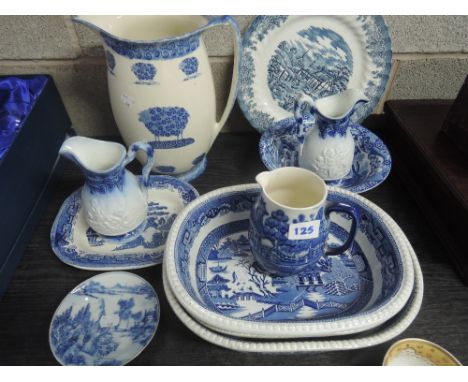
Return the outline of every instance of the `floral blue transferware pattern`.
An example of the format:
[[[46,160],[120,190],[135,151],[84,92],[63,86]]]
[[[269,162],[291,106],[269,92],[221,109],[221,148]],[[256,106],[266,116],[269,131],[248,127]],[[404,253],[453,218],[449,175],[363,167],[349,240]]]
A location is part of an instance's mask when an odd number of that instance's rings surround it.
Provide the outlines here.
[[[112,192],[116,188],[122,191],[124,187],[126,172],[125,167],[118,167],[113,170],[106,173],[98,173],[84,170],[86,180],[86,184],[91,194],[107,194]]]
[[[367,191],[379,185],[386,179],[390,172],[392,164],[390,152],[382,140],[369,130],[357,124],[351,124],[350,129],[355,141],[355,149],[353,163],[350,173],[340,180],[336,181],[325,181],[330,185],[337,186],[358,193]],[[300,125],[291,117],[275,123],[268,131],[264,132],[261,138],[259,148],[261,158],[266,167],[271,170],[281,167],[293,166],[299,167],[298,155],[300,146],[309,128]]]
[[[198,59],[195,57],[190,57],[185,59],[179,64],[180,71],[181,70],[187,77],[183,80],[187,80],[193,78],[194,78],[199,75],[198,70],[198,64],[199,66]]]
[[[49,334],[50,347],[57,360],[64,365],[73,365],[114,366],[126,364],[138,355],[152,339],[157,328],[160,314],[159,303],[156,293],[149,283],[140,277],[126,272],[112,272],[98,275],[82,283],[71,291],[65,298],[57,309],[51,322]]]
[[[349,87],[361,87],[370,102],[366,105],[361,105],[352,118],[352,122],[360,122],[373,111],[385,89],[391,67],[391,41],[384,20],[381,16],[257,16],[245,33],[243,39],[243,50],[241,62],[238,99],[240,106],[250,123],[260,132],[265,131],[273,123],[291,115],[294,100],[299,92],[304,92],[316,98],[337,93]]]
[[[134,64],[133,64],[131,68],[132,72],[134,73],[138,80],[134,83],[138,84],[147,84],[149,85],[154,84],[153,80],[157,72],[157,71],[154,65],[149,63],[138,62]]]
[[[150,182],[148,208],[148,214],[144,223],[133,232],[129,234],[116,237],[110,237],[99,235],[87,225],[83,215],[80,190],[76,191],[65,200],[54,222],[51,232],[51,245],[54,252],[64,263],[81,269],[94,270],[112,270],[135,269],[155,265],[162,262],[167,235],[178,212],[191,201],[198,197],[197,191],[191,186],[183,181],[166,176],[150,176]]]
[[[149,60],[169,60],[185,56],[190,53],[195,51],[200,46],[200,36],[198,35],[191,36],[181,39],[177,39],[173,41],[151,42],[152,43],[124,41],[114,38],[102,32],[101,34],[104,40],[105,45],[107,46],[117,53],[130,59]]]
[[[182,107],[152,107],[139,113],[139,121],[144,124],[149,131],[154,134],[156,140],[149,142],[154,149],[168,149],[184,147],[195,142],[194,138],[183,138],[183,132],[186,127],[190,117],[190,115],[186,109]],[[171,137],[170,139],[162,139]],[[175,139],[171,138],[176,137]]]

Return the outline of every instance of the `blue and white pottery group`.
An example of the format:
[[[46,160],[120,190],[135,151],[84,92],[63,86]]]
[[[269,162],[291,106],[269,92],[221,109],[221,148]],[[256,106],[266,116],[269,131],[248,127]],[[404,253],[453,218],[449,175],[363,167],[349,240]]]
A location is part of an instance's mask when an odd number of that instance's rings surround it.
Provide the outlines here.
[[[372,346],[397,336],[414,320],[422,301],[422,277],[414,251],[400,228],[383,210],[358,194],[382,184],[392,167],[388,148],[375,134],[358,124],[374,110],[384,90],[391,66],[390,36],[381,16],[257,16],[242,38],[233,17],[171,16],[77,16],[72,19],[100,33],[105,51],[109,92],[114,117],[128,152],[122,144],[77,136],[65,140],[59,153],[74,162],[84,172],[84,185],[65,200],[51,229],[51,248],[61,261],[79,269],[108,272],[96,275],[77,286],[63,300],[51,320],[49,339],[54,356],[62,365],[121,365],[130,362],[148,345],[158,328],[159,308],[157,294],[147,281],[127,271],[163,263],[164,290],[175,313],[191,330],[212,343],[236,350],[268,352],[334,350]],[[207,155],[237,99],[250,124],[262,133],[259,155],[268,170],[257,175],[257,183],[217,189],[202,196],[188,183],[202,174],[207,165]],[[213,79],[202,33],[210,28],[225,25],[233,30],[234,66],[228,101],[220,118],[217,122]],[[135,157],[144,166],[139,177],[125,168]],[[346,336],[328,342],[321,337]]]

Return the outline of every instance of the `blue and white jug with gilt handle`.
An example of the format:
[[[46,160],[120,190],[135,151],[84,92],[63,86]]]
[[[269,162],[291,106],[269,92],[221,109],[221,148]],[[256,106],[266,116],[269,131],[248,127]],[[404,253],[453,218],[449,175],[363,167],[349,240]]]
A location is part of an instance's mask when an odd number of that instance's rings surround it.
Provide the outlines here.
[[[149,144],[142,142],[133,143],[127,152],[124,146],[118,143],[77,136],[67,139],[62,145],[59,153],[71,160],[80,167],[85,177],[85,183],[81,190],[81,200],[86,220],[89,226],[99,234],[107,236],[117,236],[126,234],[136,229],[146,221],[148,204],[147,204],[150,170],[154,163],[153,150]],[[143,150],[146,154],[147,161],[142,171],[141,181],[132,173],[124,167],[133,160],[138,150]]]
[[[210,18],[199,16],[73,16],[73,20],[100,32],[107,62],[107,74],[109,94],[114,118],[124,141],[127,146],[136,141],[148,141],[157,153],[158,163],[152,168],[154,172],[169,175],[184,176],[190,181],[188,173],[201,173],[206,165],[206,155],[227,119],[236,99],[238,79],[240,42],[240,32],[237,24],[233,18],[229,16]],[[234,46],[234,64],[230,91],[226,106],[218,122],[216,119],[216,106],[215,87],[207,52],[201,34],[210,28],[223,25],[231,26],[233,32]],[[144,157],[137,156],[141,163]]]
[[[316,100],[304,94],[300,95],[295,103],[294,110],[296,122],[301,126],[301,130],[306,134],[299,150],[299,166],[313,171],[323,179],[328,181],[341,179],[349,173],[353,162],[355,146],[354,139],[350,130],[350,118],[355,110],[357,105],[368,100],[360,90],[354,89],[349,89],[340,93]]]

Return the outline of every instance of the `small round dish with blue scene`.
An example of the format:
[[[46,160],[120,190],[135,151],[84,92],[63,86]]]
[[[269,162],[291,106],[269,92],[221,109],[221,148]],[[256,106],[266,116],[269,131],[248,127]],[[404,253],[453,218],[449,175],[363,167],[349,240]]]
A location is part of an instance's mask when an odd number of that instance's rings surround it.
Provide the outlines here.
[[[277,15],[273,16],[257,16],[245,32],[243,38],[239,81],[238,102],[244,114],[254,128],[261,133],[273,123],[293,115],[294,101],[299,93],[304,93],[316,99],[332,95],[350,88],[360,89],[369,100],[367,104],[361,104],[352,117],[353,122],[359,123],[372,113],[383,94],[389,77],[392,63],[391,41],[388,29],[382,16],[370,16]]]
[[[168,238],[163,266],[169,285],[180,303],[191,316],[206,326],[229,335],[254,338],[297,338],[335,336],[361,332],[376,327],[391,318],[401,310],[411,294],[414,281],[414,271],[411,256],[402,235],[391,226],[392,220],[382,209],[356,194],[333,187],[329,188],[328,201],[345,203],[360,209],[361,217],[355,240],[351,248],[339,256],[321,258],[315,267],[298,274],[287,276],[272,275],[261,271],[254,262],[248,239],[249,214],[261,191],[257,185],[248,184],[219,189],[206,194],[187,206],[175,221]],[[349,216],[336,213],[331,215],[330,220],[328,245],[343,245],[351,228]],[[271,222],[271,229],[281,231],[284,221],[278,221],[276,225]]]
[[[132,360],[140,354],[153,338],[158,326],[160,314],[160,306],[156,292],[150,284],[139,276],[126,272],[107,272],[95,276],[83,282],[73,289],[63,300],[53,315],[49,332],[49,342],[52,353],[58,362],[63,365],[112,366],[124,365]]]
[[[198,193],[193,186],[181,180],[168,176],[161,176],[151,175],[149,180],[148,199],[148,212],[146,220],[135,230],[127,234],[115,237],[103,236],[98,234],[87,225],[83,210],[80,194],[81,188],[69,196],[62,205],[51,229],[51,246],[54,252],[60,260],[69,265],[80,269],[91,270],[128,270],[142,268],[156,265],[162,262],[166,240],[171,226],[179,212],[190,202],[198,197]]]
[[[325,182],[329,185],[336,186],[357,193],[365,192],[376,187],[384,181],[390,173],[392,162],[390,152],[381,139],[369,130],[358,124],[351,124],[350,130],[355,142],[355,148],[353,162],[351,170],[346,176],[339,180]],[[299,127],[295,119],[291,117],[275,123],[261,135],[259,147],[260,155],[263,162],[269,170],[288,166],[299,167],[299,151],[307,131]]]

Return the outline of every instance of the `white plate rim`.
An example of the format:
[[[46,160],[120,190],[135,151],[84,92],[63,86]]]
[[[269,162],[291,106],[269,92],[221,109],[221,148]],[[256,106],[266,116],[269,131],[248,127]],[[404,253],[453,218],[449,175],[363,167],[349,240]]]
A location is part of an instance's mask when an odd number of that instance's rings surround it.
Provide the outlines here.
[[[228,337],[204,326],[189,315],[179,303],[170,288],[165,271],[163,269],[163,283],[166,296],[170,306],[176,315],[188,329],[204,340],[218,346],[236,351],[248,352],[281,353],[327,351],[346,350],[363,348],[377,345],[388,341],[396,337],[405,331],[411,324],[419,313],[422,304],[424,287],[423,277],[419,262],[413,248],[406,238],[407,245],[410,250],[415,271],[414,296],[410,306],[406,307],[400,312],[396,322],[385,328],[375,333],[355,338],[328,340],[314,339],[310,340],[282,341],[250,341],[247,339]]]

